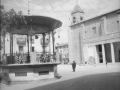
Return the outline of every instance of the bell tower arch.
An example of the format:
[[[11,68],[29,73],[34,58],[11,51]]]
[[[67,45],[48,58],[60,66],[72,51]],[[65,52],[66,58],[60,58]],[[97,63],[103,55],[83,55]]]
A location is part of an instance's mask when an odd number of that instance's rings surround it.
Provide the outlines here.
[[[78,4],[74,7],[74,8],[72,12],[71,11],[72,20],[72,24],[74,24],[80,22],[84,20],[84,12],[83,11]]]

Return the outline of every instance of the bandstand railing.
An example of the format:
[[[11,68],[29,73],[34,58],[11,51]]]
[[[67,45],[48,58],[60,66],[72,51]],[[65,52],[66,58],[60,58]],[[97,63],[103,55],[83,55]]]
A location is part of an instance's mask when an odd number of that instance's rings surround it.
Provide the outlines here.
[[[28,55],[28,53],[13,53],[12,59],[11,60],[10,55],[8,52],[6,55],[6,63],[9,64],[23,64],[28,63],[27,61]],[[55,58],[53,57],[53,53],[48,52],[44,53],[40,52],[39,52],[35,53],[35,54],[34,58],[35,56],[34,61],[34,63],[45,63],[52,62],[56,62]],[[31,57],[29,54],[30,58],[31,58]],[[28,62],[30,63],[32,62]]]
[[[51,62],[55,62],[55,58],[53,58],[53,54],[48,52],[47,53],[43,54],[45,53],[36,53],[36,63],[44,63]]]

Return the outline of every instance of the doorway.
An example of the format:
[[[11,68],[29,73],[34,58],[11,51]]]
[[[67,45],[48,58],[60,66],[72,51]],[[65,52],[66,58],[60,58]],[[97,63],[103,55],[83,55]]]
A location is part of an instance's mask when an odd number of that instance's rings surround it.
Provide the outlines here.
[[[108,62],[112,62],[111,49],[110,43],[106,43],[105,45],[104,43],[105,49],[105,53],[107,63]]]
[[[34,52],[34,47],[32,47],[32,52]]]
[[[114,47],[114,51],[115,57],[115,62],[120,62],[120,42],[115,42],[113,43]]]
[[[103,59],[102,52],[102,45],[96,45],[98,56],[99,61],[98,59],[99,63],[103,63]]]

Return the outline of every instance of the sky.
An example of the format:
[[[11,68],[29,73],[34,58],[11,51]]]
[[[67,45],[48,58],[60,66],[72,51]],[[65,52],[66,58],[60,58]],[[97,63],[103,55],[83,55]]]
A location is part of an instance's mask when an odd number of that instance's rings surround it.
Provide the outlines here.
[[[62,27],[59,29],[61,30],[60,34],[60,38],[58,38],[56,39],[58,43],[64,43],[68,42],[68,37],[67,32],[69,29],[70,23],[71,25],[71,13],[77,3],[84,12],[84,18],[85,20],[91,18],[95,16],[100,15],[107,12],[115,10],[119,8],[120,10],[120,0],[29,0],[30,15],[38,15],[51,17],[59,20],[62,22]],[[26,15],[28,14],[28,0],[1,0],[1,4],[4,5],[6,11],[7,11],[12,8],[16,11],[17,11],[21,10],[25,16]],[[56,37],[58,37],[58,34],[56,34]]]

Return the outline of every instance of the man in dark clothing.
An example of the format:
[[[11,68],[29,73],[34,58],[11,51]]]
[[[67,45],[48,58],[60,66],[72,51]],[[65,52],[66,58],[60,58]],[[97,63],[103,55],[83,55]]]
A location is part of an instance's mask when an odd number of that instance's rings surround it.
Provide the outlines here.
[[[106,68],[107,66],[107,59],[106,61]]]
[[[74,62],[73,60],[72,66],[73,72],[75,72],[76,64],[75,60]]]

